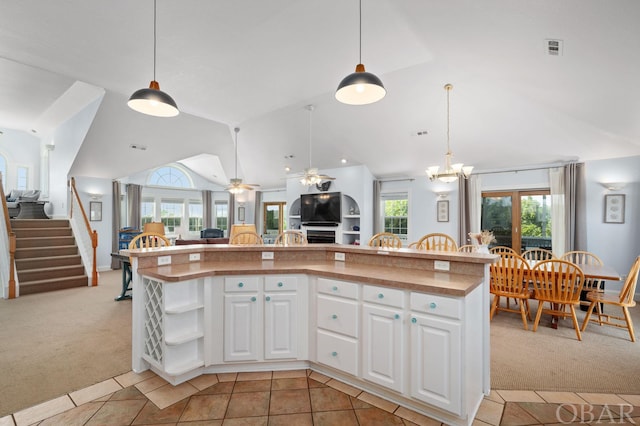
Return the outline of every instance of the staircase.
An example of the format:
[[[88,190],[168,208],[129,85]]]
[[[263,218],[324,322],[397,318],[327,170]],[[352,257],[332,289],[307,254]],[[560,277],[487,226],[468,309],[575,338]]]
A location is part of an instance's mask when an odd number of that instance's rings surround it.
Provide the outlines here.
[[[16,235],[16,243],[15,264],[20,287],[19,296],[76,287],[88,286],[88,279],[68,220],[60,219],[11,219],[11,228]]]

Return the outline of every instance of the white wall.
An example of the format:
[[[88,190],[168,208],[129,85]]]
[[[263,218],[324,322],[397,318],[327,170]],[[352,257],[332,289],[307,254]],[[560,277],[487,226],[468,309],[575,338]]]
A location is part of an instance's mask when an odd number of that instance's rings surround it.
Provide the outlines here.
[[[28,167],[28,189],[40,189],[40,138],[34,135],[18,130],[6,129],[2,129],[3,134],[0,135],[0,154],[4,156],[7,162],[7,175],[3,177],[3,182],[5,186],[5,193],[8,195],[12,189],[16,188],[17,174],[17,166]]]

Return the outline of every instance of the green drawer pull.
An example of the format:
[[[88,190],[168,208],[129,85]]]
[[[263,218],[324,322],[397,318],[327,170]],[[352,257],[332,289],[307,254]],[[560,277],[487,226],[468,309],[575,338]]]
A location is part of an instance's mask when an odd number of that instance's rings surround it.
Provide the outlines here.
[[[238,285],[238,287],[242,288],[244,285],[244,283],[243,282],[239,282]]]
[[[412,318],[411,321],[411,322],[415,324],[417,321],[417,319],[416,318]]]
[[[270,295],[269,297],[268,295],[266,298],[266,301],[270,301],[271,299]]]
[[[434,309],[438,306],[437,305],[435,302],[431,302],[429,305],[429,308]]]
[[[400,317],[400,315],[399,314],[395,314],[394,317],[395,319],[399,319]]]
[[[337,286],[333,286],[332,290],[335,291],[339,290],[338,289],[338,287]]]
[[[335,351],[330,354],[334,357],[336,357],[338,355],[337,352],[335,352]]]
[[[278,287],[282,287],[283,285],[283,283],[282,282],[278,282],[277,285]]]
[[[380,299],[384,298],[384,296],[381,292],[380,294],[379,292],[378,297]]]
[[[332,317],[332,319],[337,319],[337,315],[335,314],[333,314]]]
[[[251,300],[253,302],[255,302],[257,300],[256,297],[252,297]]]

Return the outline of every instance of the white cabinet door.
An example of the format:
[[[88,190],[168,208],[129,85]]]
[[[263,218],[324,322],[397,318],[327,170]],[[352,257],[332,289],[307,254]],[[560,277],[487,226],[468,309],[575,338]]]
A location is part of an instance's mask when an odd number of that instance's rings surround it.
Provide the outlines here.
[[[260,320],[262,317],[262,301],[258,301],[257,294],[251,293],[242,293],[240,294],[226,294],[224,297],[224,361],[256,361],[260,359],[260,354],[262,346],[262,329]]]
[[[403,374],[402,366],[405,341],[404,337],[403,316],[402,310],[396,310],[365,304],[363,308],[363,335],[362,339],[363,351],[363,378],[401,393],[403,386],[402,380]]]
[[[264,326],[265,350],[264,355],[265,359],[286,359],[297,358],[298,354],[298,317],[297,319],[298,308],[297,295],[294,293],[265,293],[264,312],[265,321]]]
[[[432,316],[411,314],[411,396],[418,399],[461,416],[462,403],[461,398],[461,372],[462,368],[461,359],[461,324],[456,321]]]

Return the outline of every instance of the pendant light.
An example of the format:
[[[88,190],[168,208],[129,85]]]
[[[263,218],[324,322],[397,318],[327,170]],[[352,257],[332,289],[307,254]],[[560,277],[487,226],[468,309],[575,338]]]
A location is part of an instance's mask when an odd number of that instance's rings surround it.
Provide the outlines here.
[[[449,94],[453,87],[451,84],[446,84],[444,88],[447,94],[447,152],[445,155],[445,168],[443,172],[438,173],[439,169],[439,166],[432,166],[427,169],[426,172],[430,180],[433,181],[438,180],[442,182],[449,183],[456,181],[460,177],[467,179],[472,172],[473,166],[465,166],[461,163],[451,164],[451,162],[453,155],[450,148],[450,119]]]
[[[370,104],[378,101],[385,96],[386,91],[380,79],[375,75],[365,71],[365,67],[362,63],[362,1],[359,0],[359,62],[356,67],[355,72],[347,76],[341,81],[335,94],[336,99],[343,103],[351,105],[361,105]]]
[[[156,80],[156,0],[154,0],[154,30],[153,79],[150,83],[149,88],[145,88],[138,90],[132,94],[128,102],[128,106],[134,110],[145,114],[160,117],[171,117],[176,116],[180,113],[174,100],[166,93],[160,90],[159,84]]]

